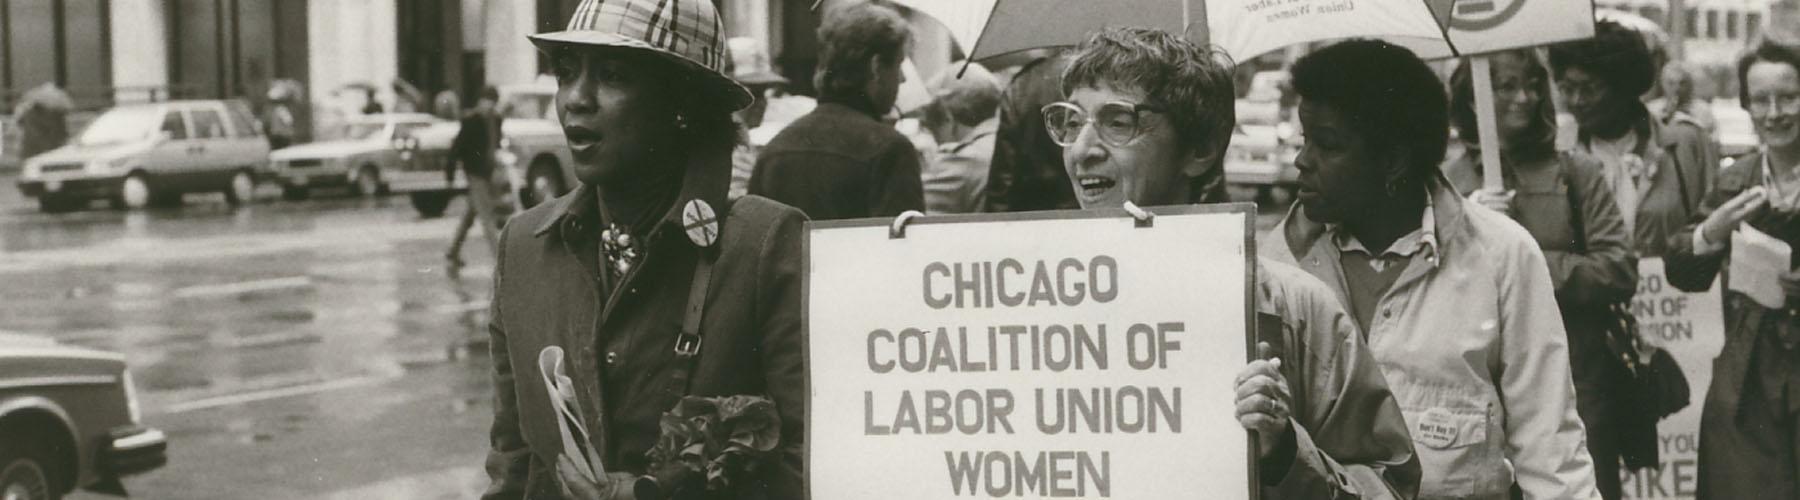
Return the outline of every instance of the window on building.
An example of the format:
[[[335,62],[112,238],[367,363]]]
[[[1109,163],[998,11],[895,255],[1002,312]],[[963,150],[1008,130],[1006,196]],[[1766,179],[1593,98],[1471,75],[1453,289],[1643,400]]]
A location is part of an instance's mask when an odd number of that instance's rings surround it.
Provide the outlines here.
[[[216,110],[195,110],[190,112],[193,123],[196,138],[206,139],[217,138],[223,138],[227,136],[222,118]]]
[[[161,130],[168,135],[169,139],[174,140],[183,140],[188,138],[186,123],[181,112],[177,110],[170,110],[165,114]]]
[[[1698,27],[1699,19],[1697,9],[1692,8],[1688,8],[1685,12],[1686,35],[1689,37],[1699,37],[1699,32]]]
[[[1726,38],[1734,40],[1738,39],[1739,31],[1739,12],[1732,11],[1727,13],[1725,17],[1725,26]]]
[[[1708,10],[1705,14],[1705,38],[1710,39],[1719,39],[1719,13],[1715,10]]]
[[[1760,13],[1751,12],[1746,14],[1745,29],[1745,38],[1754,40],[1762,33],[1762,18]]]

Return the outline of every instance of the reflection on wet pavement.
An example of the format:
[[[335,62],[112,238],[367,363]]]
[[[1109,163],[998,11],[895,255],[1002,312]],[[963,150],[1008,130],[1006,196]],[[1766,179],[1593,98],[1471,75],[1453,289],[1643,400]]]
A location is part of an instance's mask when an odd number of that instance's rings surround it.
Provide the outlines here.
[[[253,496],[280,498],[399,498],[468,497],[485,485],[479,470],[491,408],[485,342],[492,255],[475,244],[463,251],[470,266],[447,270],[442,256],[455,220],[419,220],[403,197],[263,203],[235,210],[220,203],[192,202],[178,209],[128,213],[98,209],[55,216],[0,201],[0,330],[47,336],[66,343],[124,353],[131,368],[149,425],[163,429],[171,438],[169,466],[125,482],[136,496],[146,498],[243,498],[251,484],[264,489]]]

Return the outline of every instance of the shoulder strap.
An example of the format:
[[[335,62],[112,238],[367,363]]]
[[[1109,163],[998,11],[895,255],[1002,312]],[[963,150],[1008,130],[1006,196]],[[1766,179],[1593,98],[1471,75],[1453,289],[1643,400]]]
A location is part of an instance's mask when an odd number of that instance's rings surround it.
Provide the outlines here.
[[[1570,222],[1573,234],[1574,246],[1579,253],[1586,254],[1588,250],[1586,238],[1585,217],[1582,208],[1584,206],[1569,167],[1573,158],[1568,152],[1561,153],[1557,166],[1557,174],[1565,189],[1567,201],[1570,209]]]
[[[1691,203],[1690,197],[1682,166],[1679,161],[1672,163],[1672,169],[1678,184],[1678,190],[1682,204],[1684,220],[1692,219],[1692,212],[1698,208]],[[1670,145],[1665,150],[1665,156],[1680,158],[1675,156],[1674,145]],[[1708,166],[1702,166],[1704,169]]]
[[[681,330],[677,332],[677,336],[673,350],[676,362],[666,391],[672,405],[690,392],[692,372],[699,360],[703,342],[702,325],[714,262],[718,257],[719,252],[717,243],[711,247],[699,247],[683,318]],[[735,204],[735,200],[725,202],[724,211],[729,212]]]

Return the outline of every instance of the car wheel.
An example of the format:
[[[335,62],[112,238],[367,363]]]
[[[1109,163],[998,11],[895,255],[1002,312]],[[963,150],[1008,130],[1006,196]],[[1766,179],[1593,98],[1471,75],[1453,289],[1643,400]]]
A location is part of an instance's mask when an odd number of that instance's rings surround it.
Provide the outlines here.
[[[289,201],[298,201],[307,199],[310,195],[310,191],[307,187],[295,186],[284,186],[282,189],[282,199]]]
[[[37,446],[29,446],[19,449],[0,450],[0,500],[54,500],[62,496],[52,485],[49,474],[45,466],[48,462],[47,456]]]
[[[81,200],[62,195],[42,195],[37,200],[40,210],[45,213],[59,213],[71,211],[80,207]]]
[[[368,197],[380,194],[381,190],[381,184],[378,171],[375,167],[365,165],[357,171],[354,187],[356,195],[360,197]]]
[[[430,191],[426,192],[415,192],[410,195],[410,201],[417,212],[424,218],[434,218],[442,216],[447,208],[449,202],[455,193],[450,191]]]
[[[150,206],[158,197],[158,193],[154,192],[145,174],[141,172],[134,172],[126,177],[122,182],[116,204],[121,208],[131,210],[139,210]]]
[[[254,199],[255,183],[249,172],[241,170],[233,174],[225,193],[226,201],[233,205],[242,205],[250,202]]]
[[[528,208],[566,193],[566,188],[560,174],[559,166],[553,160],[543,160],[535,163],[528,173],[526,195],[523,201],[523,206]]]

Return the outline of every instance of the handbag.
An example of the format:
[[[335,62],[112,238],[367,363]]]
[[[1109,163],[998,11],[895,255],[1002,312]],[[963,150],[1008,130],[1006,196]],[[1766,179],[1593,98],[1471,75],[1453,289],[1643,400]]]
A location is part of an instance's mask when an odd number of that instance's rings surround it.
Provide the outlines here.
[[[1660,463],[1655,423],[1687,406],[1691,395],[1688,381],[1673,357],[1664,350],[1645,340],[1630,300],[1605,304],[1604,339],[1611,359],[1616,361],[1618,390],[1616,397],[1626,409],[1618,414],[1619,453],[1627,468],[1633,470],[1656,466]],[[1583,204],[1568,168],[1569,162],[1566,153],[1559,167],[1571,212],[1571,225],[1577,251],[1587,253],[1586,231],[1582,208]],[[1678,167],[1674,171],[1686,206],[1686,184]]]

